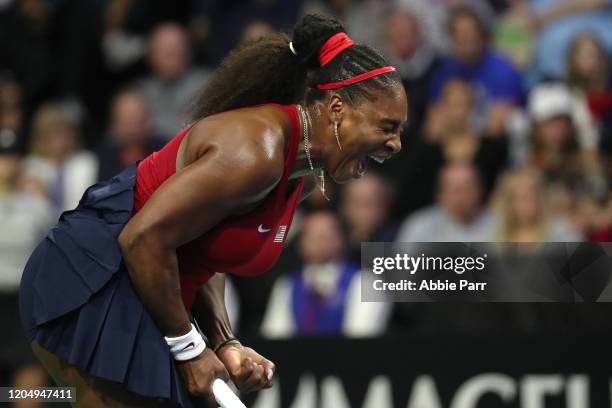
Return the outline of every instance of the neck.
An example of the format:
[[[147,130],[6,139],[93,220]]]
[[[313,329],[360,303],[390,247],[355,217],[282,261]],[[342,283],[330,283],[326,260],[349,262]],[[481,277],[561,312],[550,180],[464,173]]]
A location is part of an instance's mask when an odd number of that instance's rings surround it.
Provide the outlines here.
[[[291,172],[291,178],[298,178],[313,174],[323,169],[323,145],[320,141],[320,135],[324,134],[322,119],[320,121],[320,110],[301,104],[303,110],[306,117],[307,124],[303,124],[303,116],[298,112],[298,116],[300,123],[300,139],[295,160]],[[304,125],[308,131],[309,151],[310,157],[312,164],[312,169],[308,157],[304,134]]]

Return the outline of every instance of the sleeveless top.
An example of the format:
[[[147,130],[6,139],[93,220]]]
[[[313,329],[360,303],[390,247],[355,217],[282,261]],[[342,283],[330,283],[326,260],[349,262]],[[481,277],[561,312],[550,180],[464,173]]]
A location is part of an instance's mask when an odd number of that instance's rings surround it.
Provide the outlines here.
[[[289,115],[292,125],[290,143],[281,180],[257,208],[246,214],[231,216],[222,221],[201,236],[177,249],[181,288],[184,305],[189,309],[194,302],[197,289],[208,281],[216,272],[229,273],[244,276],[254,276],[265,272],[271,268],[279,257],[303,187],[302,179],[288,197],[288,180],[299,142],[300,126],[299,117],[295,105],[268,104],[278,107]],[[167,179],[176,172],[176,159],[180,144],[193,125],[179,132],[162,150],[150,155],[139,163],[136,184],[134,212],[138,212],[159,186]]]

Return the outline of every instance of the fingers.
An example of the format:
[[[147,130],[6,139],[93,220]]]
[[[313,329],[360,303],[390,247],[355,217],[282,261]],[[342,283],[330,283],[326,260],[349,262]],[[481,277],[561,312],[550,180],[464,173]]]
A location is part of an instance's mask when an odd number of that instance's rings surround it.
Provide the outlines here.
[[[262,361],[261,362],[264,368],[266,380],[271,386],[271,383],[274,373],[276,369],[275,364],[269,360],[266,359],[262,357]]]
[[[232,373],[232,379],[242,392],[249,393],[264,388],[268,388],[272,385],[268,379],[271,371],[268,367],[268,372],[262,364],[255,362],[248,356],[243,362],[239,373]]]
[[[213,381],[217,378],[219,378],[226,382],[230,379],[230,375],[223,364],[212,351],[207,348],[202,354],[194,359],[183,362],[177,364],[187,390],[192,395],[197,397],[206,402],[202,403],[206,406],[217,407],[212,388]]]

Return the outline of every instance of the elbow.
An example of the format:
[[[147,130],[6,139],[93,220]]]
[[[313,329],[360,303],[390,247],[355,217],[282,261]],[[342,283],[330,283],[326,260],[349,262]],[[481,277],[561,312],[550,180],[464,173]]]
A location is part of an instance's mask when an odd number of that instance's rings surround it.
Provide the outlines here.
[[[124,258],[128,259],[140,248],[147,244],[147,236],[151,236],[144,229],[140,228],[135,228],[128,224],[123,230],[120,234],[118,238],[118,244],[122,253]]]
[[[122,253],[125,258],[129,257],[129,254],[133,252],[134,249],[142,239],[142,234],[133,233],[128,227],[125,227],[119,235],[118,240],[118,244]]]
[[[174,248],[167,244],[164,236],[158,228],[150,227],[146,227],[139,225],[132,225],[128,224],[119,235],[118,239],[118,243],[124,258],[128,261],[139,253],[144,253],[149,254],[153,253],[157,254],[164,253]]]

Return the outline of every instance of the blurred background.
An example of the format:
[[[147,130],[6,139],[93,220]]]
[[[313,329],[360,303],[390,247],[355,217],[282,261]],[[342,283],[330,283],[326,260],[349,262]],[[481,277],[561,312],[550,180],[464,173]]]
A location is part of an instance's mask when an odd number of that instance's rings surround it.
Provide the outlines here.
[[[18,320],[17,293],[21,271],[29,253],[62,211],[75,207],[84,189],[161,147],[188,123],[190,105],[224,55],[237,44],[276,31],[289,32],[303,14],[317,12],[334,15],[344,23],[350,36],[381,51],[401,73],[411,109],[400,156],[381,167],[372,162],[366,177],[341,187],[333,186],[328,202],[316,191],[297,213],[284,254],[271,272],[256,279],[230,277],[227,297],[235,331],[279,363],[279,387],[249,400],[258,407],[356,407],[463,408],[492,406],[596,408],[610,406],[610,370],[603,362],[610,351],[612,308],[606,304],[458,304],[360,303],[360,243],[366,241],[494,241],[505,242],[576,241],[606,242],[612,238],[612,197],[610,189],[612,142],[612,0],[0,0],[0,385],[45,385],[49,380],[32,358]],[[526,398],[525,376],[531,373],[587,373],[587,401],[576,395],[585,378],[549,378],[548,398]],[[484,372],[502,374],[515,394],[495,388],[501,378],[486,378],[493,397],[482,400],[457,397],[458,389]],[[456,346],[474,358],[452,352]]]

